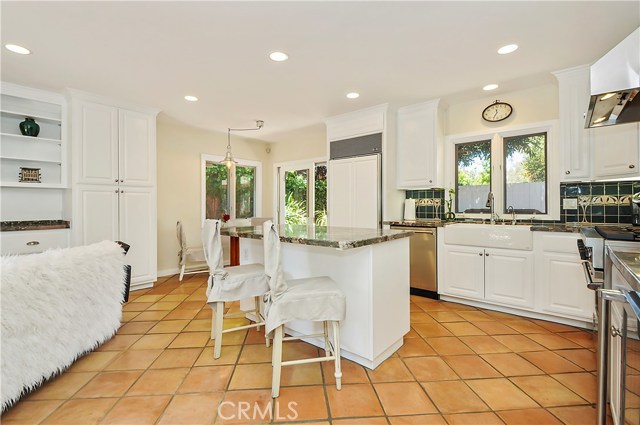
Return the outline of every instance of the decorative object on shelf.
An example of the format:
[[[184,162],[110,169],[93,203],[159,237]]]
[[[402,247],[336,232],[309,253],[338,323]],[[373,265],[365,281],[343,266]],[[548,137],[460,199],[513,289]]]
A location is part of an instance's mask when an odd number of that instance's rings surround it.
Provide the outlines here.
[[[446,221],[455,221],[455,213],[452,212],[452,197],[455,193],[455,189],[449,189],[448,194],[449,192],[449,196],[448,200],[445,200],[446,208],[447,206],[447,211],[444,216]]]
[[[488,106],[483,110],[482,115],[483,119],[489,122],[496,122],[504,120],[510,116],[513,112],[513,108],[510,104],[496,100],[494,103]]]
[[[230,135],[231,131],[247,131],[260,130],[264,124],[264,120],[256,120],[256,128],[228,128],[228,141],[226,154],[224,159],[220,163],[225,165],[229,169],[238,162],[233,158],[231,151],[230,139]]]
[[[32,183],[41,183],[41,179],[40,168],[20,167],[19,182]]]
[[[35,122],[33,118],[26,117],[24,121],[19,124],[19,127],[22,135],[26,136],[37,137],[40,130],[40,126]]]
[[[221,219],[223,223],[225,223],[229,221],[230,219],[230,215],[226,213],[224,214],[223,214]]]

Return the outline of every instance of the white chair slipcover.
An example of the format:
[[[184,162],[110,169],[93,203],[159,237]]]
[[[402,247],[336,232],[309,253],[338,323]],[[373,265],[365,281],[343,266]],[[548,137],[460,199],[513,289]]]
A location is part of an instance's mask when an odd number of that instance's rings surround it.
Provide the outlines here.
[[[215,339],[214,348],[214,358],[220,358],[222,334],[233,331],[255,327],[259,329],[264,322],[260,309],[259,298],[269,291],[268,280],[262,264],[252,264],[224,267],[221,236],[220,232],[221,226],[221,220],[205,220],[202,232],[204,255],[209,266],[209,278],[206,292],[208,305],[213,309],[211,338]],[[223,330],[224,310],[224,301],[236,301],[254,297],[255,305],[254,310],[227,314],[226,317],[241,316],[252,311],[256,317],[256,323],[248,325],[236,327]]]
[[[269,292],[264,298],[266,304],[265,309],[266,318],[265,331],[267,335],[274,334],[274,343],[272,363],[273,367],[272,397],[277,398],[279,394],[281,367],[315,361],[335,361],[336,388],[341,389],[340,345],[339,340],[339,321],[344,320],[346,313],[346,297],[333,280],[327,276],[298,279],[287,281],[284,277],[280,260],[281,250],[280,241],[274,224],[270,221],[266,221],[263,226],[265,274],[269,277]],[[297,339],[316,336],[324,336],[326,356],[313,359],[282,361],[282,344],[284,340]],[[284,338],[284,324],[294,320],[317,321],[324,322],[324,334]],[[328,327],[328,321],[333,323],[333,343],[329,340]]]
[[[185,272],[188,263],[202,263],[206,261],[202,247],[188,247],[185,233],[181,221],[177,221],[176,228],[177,237],[179,244],[179,253],[178,251],[180,273],[179,277],[179,281],[182,281],[184,274],[202,273],[207,271],[206,268],[200,270]]]

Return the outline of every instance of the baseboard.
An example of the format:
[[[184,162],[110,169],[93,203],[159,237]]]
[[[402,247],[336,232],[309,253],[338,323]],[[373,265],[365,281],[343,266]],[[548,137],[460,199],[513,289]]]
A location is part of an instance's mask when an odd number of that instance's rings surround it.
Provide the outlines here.
[[[179,268],[172,268],[170,269],[158,270],[157,274],[159,278],[160,277],[174,275],[179,274]]]

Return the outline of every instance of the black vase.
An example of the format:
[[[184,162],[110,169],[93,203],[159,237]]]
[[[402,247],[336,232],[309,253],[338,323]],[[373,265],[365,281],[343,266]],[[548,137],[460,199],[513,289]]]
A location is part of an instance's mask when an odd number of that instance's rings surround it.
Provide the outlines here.
[[[38,136],[40,130],[40,126],[35,122],[33,118],[26,117],[24,121],[19,124],[20,132],[21,130],[22,135],[34,137]]]

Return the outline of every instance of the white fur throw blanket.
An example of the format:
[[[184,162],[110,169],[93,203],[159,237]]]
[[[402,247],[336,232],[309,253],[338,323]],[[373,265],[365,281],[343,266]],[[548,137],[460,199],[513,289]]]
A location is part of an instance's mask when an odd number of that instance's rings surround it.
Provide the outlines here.
[[[68,367],[78,357],[113,336],[120,324],[124,286],[124,254],[119,245],[113,242],[105,241],[93,245],[47,251],[43,253],[19,256],[1,257],[0,311],[1,331],[0,343],[1,363],[1,376],[0,389],[3,412],[24,393],[40,385],[43,381]]]

